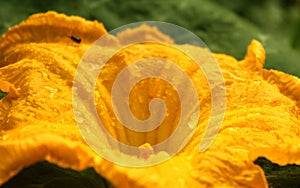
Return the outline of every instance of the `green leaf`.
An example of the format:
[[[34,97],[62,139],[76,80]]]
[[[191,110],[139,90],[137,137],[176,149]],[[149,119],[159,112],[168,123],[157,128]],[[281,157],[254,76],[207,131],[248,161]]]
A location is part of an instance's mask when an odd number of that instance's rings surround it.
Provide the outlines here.
[[[0,100],[6,96],[7,96],[8,92],[3,92],[1,89],[0,92]]]
[[[298,188],[300,184],[300,166],[294,165],[292,165],[280,166],[271,162],[265,158],[258,158],[255,162],[255,164],[257,164],[262,167],[266,176],[268,183],[271,188],[283,188],[281,187],[288,188]]]
[[[17,175],[6,183],[0,188],[71,188],[69,187],[76,188],[112,188],[112,186],[109,182],[99,175],[91,168],[85,170],[80,172],[69,169],[60,168],[56,165],[46,162],[39,162],[29,167],[24,169]]]

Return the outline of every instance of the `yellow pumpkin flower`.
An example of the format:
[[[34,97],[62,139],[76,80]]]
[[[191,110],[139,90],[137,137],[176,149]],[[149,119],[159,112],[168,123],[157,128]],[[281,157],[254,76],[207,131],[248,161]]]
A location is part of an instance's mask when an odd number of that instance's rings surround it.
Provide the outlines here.
[[[138,168],[120,166],[102,158],[92,151],[83,139],[76,125],[72,108],[72,88],[75,71],[83,55],[95,40],[106,33],[104,26],[97,21],[91,22],[75,16],[70,17],[52,12],[36,14],[11,29],[0,40],[0,89],[10,92],[13,97],[6,97],[0,100],[0,186],[8,181],[23,169],[40,161],[47,161],[63,168],[69,168],[80,171],[90,167],[94,168],[98,174],[110,181],[116,187],[128,188],[175,187],[268,187],[263,170],[252,162],[258,157],[265,157],[273,162],[281,165],[292,164],[300,164],[299,114],[300,100],[300,79],[278,71],[263,69],[265,58],[265,52],[259,41],[253,40],[249,46],[245,58],[241,61],[224,54],[214,54],[225,80],[227,101],[224,122],[213,144],[205,152],[199,152],[199,146],[206,126],[210,108],[210,97],[205,77],[193,80],[197,85],[197,91],[200,95],[201,115],[195,134],[189,143],[179,154],[160,164],[148,167]],[[109,132],[121,141],[134,146],[140,146],[142,159],[151,160],[151,155],[165,155],[162,153],[154,154],[151,145],[162,140],[171,133],[166,130],[173,129],[176,119],[176,113],[169,117],[160,130],[142,134],[136,134],[125,129],[110,127],[110,124],[116,123],[109,108],[101,108],[101,103],[110,95],[102,94],[103,101],[98,100],[97,109]],[[157,95],[166,97],[166,105],[176,110],[177,98],[173,91],[168,95],[163,92],[167,86],[159,81],[155,81],[159,87],[154,90],[149,89],[151,83],[146,82],[135,89],[136,95],[140,94],[148,99]],[[122,40],[136,32],[146,32],[143,36],[173,42],[171,38],[148,26],[143,26],[135,30],[124,31],[106,42],[110,44],[101,53],[121,43],[127,43]],[[162,53],[171,58],[174,52],[170,48],[165,49],[150,43],[143,46],[159,58]],[[138,55],[133,47],[127,50],[134,57],[130,57],[121,51],[115,62],[127,64]],[[146,112],[140,110],[144,103],[140,106],[132,106],[133,112],[140,118],[148,117]],[[198,51],[199,47],[182,44],[181,48]],[[112,69],[108,69],[107,79],[110,79],[110,70],[123,67],[112,64]],[[192,75],[193,65],[187,64],[185,68]],[[109,80],[104,83],[98,87],[108,88],[110,85]],[[138,91],[147,88],[147,94]],[[168,97],[175,100],[168,103]]]

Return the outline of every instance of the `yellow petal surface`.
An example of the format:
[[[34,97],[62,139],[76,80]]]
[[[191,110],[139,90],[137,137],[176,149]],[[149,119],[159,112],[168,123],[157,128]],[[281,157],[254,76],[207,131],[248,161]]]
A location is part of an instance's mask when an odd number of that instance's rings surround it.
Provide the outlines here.
[[[177,155],[165,162],[151,167],[135,168],[119,166],[103,159],[94,153],[83,140],[76,125],[72,108],[72,87],[76,68],[83,54],[96,39],[107,32],[101,23],[88,21],[74,16],[70,17],[52,12],[31,16],[25,21],[9,30],[0,41],[0,86],[8,91],[14,90],[18,93],[13,97],[5,97],[0,102],[0,186],[6,182],[25,168],[39,161],[45,160],[65,168],[80,170],[93,166],[98,174],[106,178],[115,186],[124,188],[157,187],[267,187],[266,179],[261,168],[252,162],[258,157],[264,156],[276,163],[283,165],[293,163],[298,165],[300,160],[299,131],[299,79],[281,72],[262,69],[266,54],[260,43],[254,40],[250,45],[244,60],[239,61],[230,56],[222,54],[214,55],[220,66],[225,80],[227,96],[225,118],[218,136],[209,149],[204,152],[199,153],[199,145],[207,124],[210,108],[210,96],[207,83],[203,77],[188,60],[177,64],[186,71],[196,85],[201,107],[201,114],[195,135],[185,148]],[[148,143],[152,144],[163,140],[165,135],[171,134],[169,129],[163,128],[159,131],[143,135],[135,134],[124,129],[111,126],[116,124],[108,101],[113,73],[118,71],[140,55],[135,48],[143,48],[153,56],[170,58],[174,57],[175,52],[168,48],[164,48],[152,43],[128,48],[128,52],[122,52],[111,60],[104,77],[99,79],[98,87],[103,91],[96,105],[100,118],[106,122],[105,124],[110,133],[121,141],[138,146]],[[132,109],[139,118],[147,118],[147,112],[140,110],[151,98],[159,96],[173,99],[167,105],[176,105],[176,95],[172,93],[167,97],[168,86],[160,81],[151,80],[136,86],[136,90],[142,89],[149,92],[140,92],[145,104],[140,102],[141,108],[133,104]],[[164,39],[171,44],[172,40],[154,28],[143,26],[137,30],[124,31],[107,42],[116,45],[127,42],[122,39],[136,32],[145,32],[144,36],[146,40],[150,35],[159,40]],[[176,113],[179,109],[174,106],[173,113],[164,125],[174,127],[172,120],[176,120]],[[198,47],[187,45],[176,46],[197,52],[204,51]],[[72,35],[81,37],[81,43],[71,40]],[[103,47],[100,54],[104,56],[111,47]],[[133,103],[139,95],[137,91],[133,95]],[[151,83],[155,83],[155,88],[151,89]],[[139,139],[129,140],[132,136]],[[166,155],[160,153],[150,155]],[[153,156],[147,156],[148,160]]]

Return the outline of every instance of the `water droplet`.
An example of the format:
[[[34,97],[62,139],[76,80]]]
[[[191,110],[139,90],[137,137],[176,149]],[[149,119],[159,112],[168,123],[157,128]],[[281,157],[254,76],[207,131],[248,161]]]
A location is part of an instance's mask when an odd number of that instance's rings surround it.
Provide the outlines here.
[[[244,97],[240,98],[241,101],[245,101],[247,98],[248,97]]]
[[[42,72],[43,77],[47,79],[49,79],[49,75],[46,73]]]
[[[84,118],[80,117],[81,116],[76,116],[76,121],[79,123],[83,123],[84,122]]]
[[[255,113],[251,113],[247,114],[247,117],[259,116],[261,114],[257,112]]]
[[[101,66],[97,64],[91,63],[89,63],[91,69],[96,71],[100,70]]]
[[[50,86],[46,86],[44,87],[50,91],[49,97],[51,97],[51,98],[57,93],[58,89],[49,87]]]
[[[260,80],[256,80],[255,79],[254,84],[258,85],[262,82]]]
[[[8,135],[3,135],[3,137],[1,139],[4,141],[8,139]]]

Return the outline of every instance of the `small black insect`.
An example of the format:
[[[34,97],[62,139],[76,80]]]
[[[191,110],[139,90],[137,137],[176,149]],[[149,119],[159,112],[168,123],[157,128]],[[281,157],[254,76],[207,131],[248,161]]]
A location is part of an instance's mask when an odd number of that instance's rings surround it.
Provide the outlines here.
[[[81,38],[77,36],[73,35],[70,37],[70,38],[77,43],[80,43],[81,42]]]

